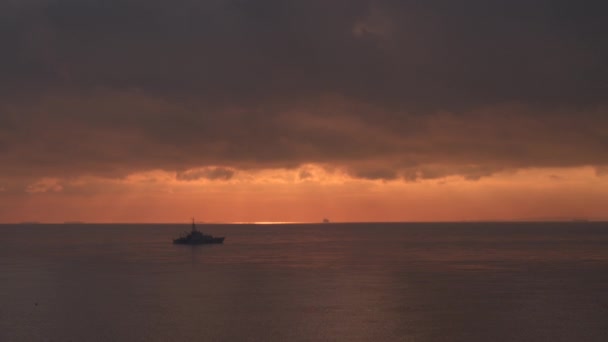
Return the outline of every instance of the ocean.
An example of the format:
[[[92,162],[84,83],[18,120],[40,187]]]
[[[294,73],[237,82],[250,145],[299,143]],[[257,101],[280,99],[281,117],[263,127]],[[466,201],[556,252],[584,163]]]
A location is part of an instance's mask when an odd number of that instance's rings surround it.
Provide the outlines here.
[[[608,341],[608,223],[580,222],[550,223],[478,223],[366,223],[354,224],[200,225],[203,232],[226,237],[224,245],[189,246],[173,245],[171,240],[190,228],[187,224],[142,225],[108,224],[40,224],[0,225],[0,341],[409,341]]]

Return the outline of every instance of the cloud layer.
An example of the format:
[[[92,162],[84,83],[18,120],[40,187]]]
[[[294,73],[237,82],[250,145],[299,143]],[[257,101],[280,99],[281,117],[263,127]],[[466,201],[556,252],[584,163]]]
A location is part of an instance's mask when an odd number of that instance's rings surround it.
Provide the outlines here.
[[[600,1],[458,1],[286,1],[266,0],[160,1],[30,0],[0,4],[0,75],[0,179],[91,176],[116,177],[153,169],[175,171],[180,179],[230,179],[238,169],[292,168],[309,163],[341,168],[358,178],[410,180],[458,175],[474,180],[501,170],[537,167],[608,166],[608,102],[604,94],[608,84],[608,24],[604,18],[608,5]]]

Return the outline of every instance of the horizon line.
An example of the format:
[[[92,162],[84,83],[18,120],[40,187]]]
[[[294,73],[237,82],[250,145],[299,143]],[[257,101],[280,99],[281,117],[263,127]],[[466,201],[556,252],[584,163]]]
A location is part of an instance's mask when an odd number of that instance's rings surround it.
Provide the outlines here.
[[[608,222],[608,219],[582,219],[578,218],[564,219],[559,218],[551,219],[532,219],[478,219],[456,220],[419,220],[387,221],[331,221],[327,222],[319,221],[236,221],[232,222],[220,221],[201,221],[195,223],[202,224],[229,225],[291,225],[314,224],[324,225],[339,224],[363,224],[376,223],[378,224],[403,223],[502,223],[597,223]],[[159,225],[177,224],[190,225],[192,222],[156,222],[134,221],[124,221],[126,222],[115,221],[22,221],[17,222],[0,222],[0,225],[25,225],[29,224],[68,225],[122,224],[129,225],[140,225],[144,224]]]

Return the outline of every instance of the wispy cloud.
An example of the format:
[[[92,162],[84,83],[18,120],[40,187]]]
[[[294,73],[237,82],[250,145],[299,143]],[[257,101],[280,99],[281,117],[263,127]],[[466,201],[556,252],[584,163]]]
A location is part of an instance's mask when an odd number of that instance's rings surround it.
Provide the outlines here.
[[[235,171],[233,169],[221,167],[206,167],[208,168],[194,169],[176,173],[176,179],[182,181],[193,181],[202,179],[215,180],[221,180],[226,181],[231,179],[235,175]]]
[[[36,182],[28,185],[25,190],[26,192],[31,193],[59,192],[63,190],[63,186],[60,182],[60,180],[56,178],[42,178]]]

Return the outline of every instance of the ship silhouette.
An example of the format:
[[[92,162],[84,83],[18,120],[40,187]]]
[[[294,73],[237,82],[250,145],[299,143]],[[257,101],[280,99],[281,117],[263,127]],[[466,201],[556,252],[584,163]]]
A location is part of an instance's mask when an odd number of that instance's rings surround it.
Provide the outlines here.
[[[209,235],[204,234],[196,229],[195,221],[193,217],[192,222],[192,228],[191,232],[178,238],[173,240],[173,244],[197,245],[202,244],[222,244],[225,238],[226,237],[216,237]]]

